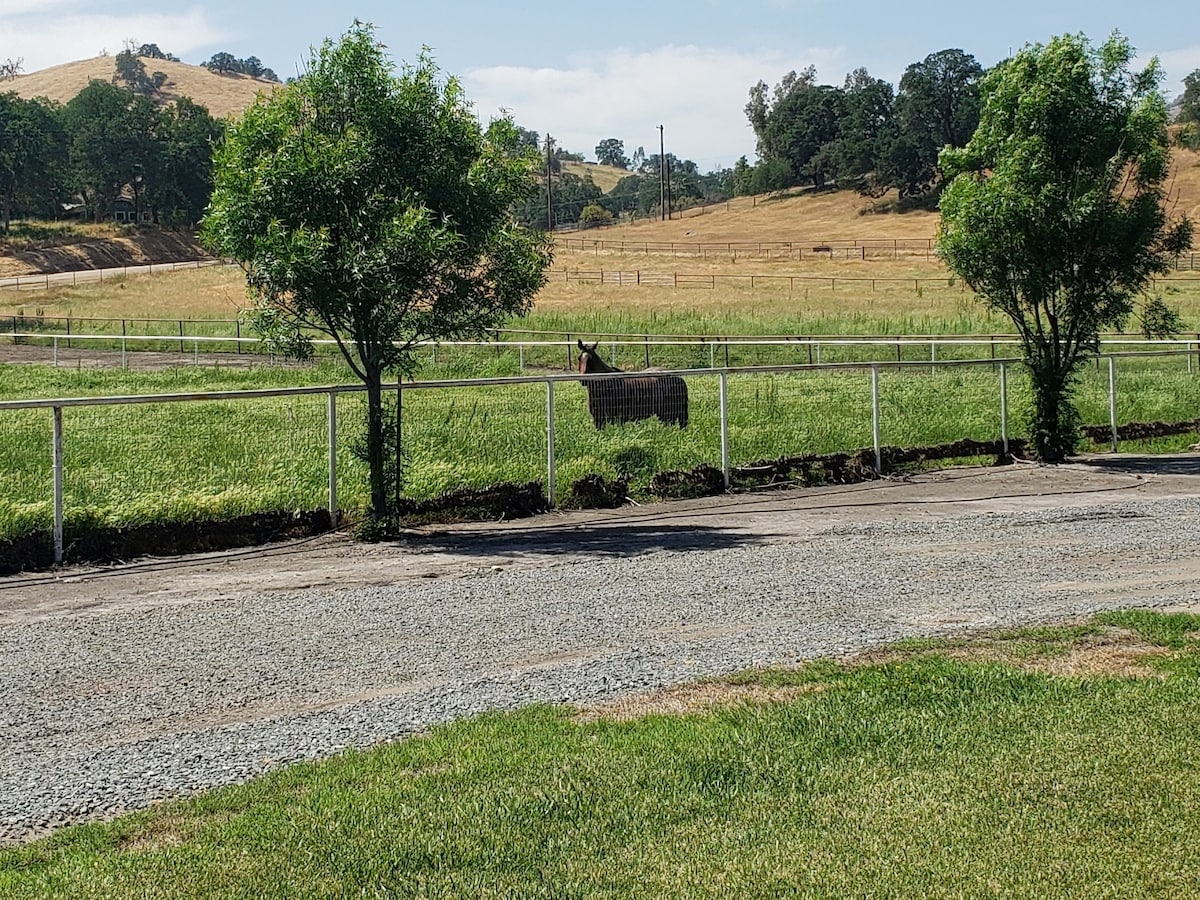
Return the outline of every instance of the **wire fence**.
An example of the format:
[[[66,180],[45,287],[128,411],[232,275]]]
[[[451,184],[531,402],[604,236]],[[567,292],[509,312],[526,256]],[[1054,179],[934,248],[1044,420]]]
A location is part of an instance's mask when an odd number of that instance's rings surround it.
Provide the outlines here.
[[[1011,423],[1029,414],[1024,368],[1008,359],[707,369],[677,372],[687,385],[687,425],[682,428],[653,417],[598,428],[586,382],[639,378],[637,374],[593,376],[551,375],[391,384],[385,389],[399,406],[404,496],[425,499],[454,489],[506,482],[542,481],[551,504],[569,497],[576,482],[588,475],[625,480],[636,490],[647,488],[658,473],[689,470],[701,464],[718,468],[729,485],[733,466],[795,455],[875,447],[877,468],[882,445],[929,445],[961,440],[1007,440]],[[367,505],[366,469],[360,452],[365,402],[361,384],[199,394],[0,401],[0,464],[7,475],[0,490],[0,542],[31,533],[52,534],[60,562],[69,536],[91,528],[216,520],[253,513],[360,510]],[[1081,378],[1076,401],[1085,422],[1111,424],[1114,449],[1119,422],[1193,419],[1200,406],[1200,379],[1183,369],[1179,350],[1107,355]]]

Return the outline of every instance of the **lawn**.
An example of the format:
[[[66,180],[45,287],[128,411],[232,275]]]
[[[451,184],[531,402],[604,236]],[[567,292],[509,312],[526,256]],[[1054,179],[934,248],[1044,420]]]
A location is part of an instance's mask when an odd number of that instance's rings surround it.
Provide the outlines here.
[[[36,844],[0,851],[0,893],[7,897],[349,896],[864,896],[1152,897],[1193,895],[1200,880],[1200,784],[1194,776],[1200,729],[1200,616],[1129,612],[1105,614],[1090,622],[939,641],[916,641],[854,661],[817,661],[793,670],[759,671],[592,710],[544,706],[463,721],[394,745],[285,769],[251,783],[160,806],[107,823],[70,828]]]

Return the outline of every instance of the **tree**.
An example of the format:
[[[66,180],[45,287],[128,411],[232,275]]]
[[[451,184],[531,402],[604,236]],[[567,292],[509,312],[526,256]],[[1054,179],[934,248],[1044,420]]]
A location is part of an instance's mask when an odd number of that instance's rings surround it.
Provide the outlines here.
[[[175,55],[162,51],[156,43],[143,43],[136,48],[135,55],[144,58],[156,59],[174,62],[182,61]]]
[[[19,57],[15,59],[10,57],[0,64],[0,81],[8,81],[13,80],[23,72],[23,58]]]
[[[8,234],[13,208],[20,200],[33,201],[38,193],[49,193],[54,175],[63,156],[64,139],[56,108],[44,99],[24,100],[13,92],[0,94],[0,209],[4,233]]]
[[[896,187],[902,197],[911,197],[938,191],[943,175],[938,167],[938,153],[945,147],[963,147],[974,132],[979,120],[979,83],[984,71],[974,57],[958,49],[946,49],[929,55],[921,62],[908,66],[900,82],[895,102],[893,123],[882,131],[879,139],[876,181],[881,188]]]
[[[230,129],[215,158],[215,189],[202,234],[212,250],[241,262],[265,333],[282,338],[298,355],[309,351],[308,328],[331,337],[367,391],[366,447],[373,514],[387,516],[389,490],[382,383],[384,372],[412,372],[418,343],[429,339],[478,338],[529,307],[544,282],[553,251],[547,238],[516,225],[509,209],[533,187],[537,156],[521,152],[518,133],[510,118],[497,119],[483,132],[456,78],[443,78],[426,52],[398,74],[370,26],[357,22],[341,39],[314,50],[306,73],[295,82],[257,100]],[[399,493],[399,458],[390,480]]]
[[[1131,71],[1134,52],[1127,40],[1116,33],[1097,49],[1081,36],[1068,35],[1026,48],[991,71],[982,82],[982,121],[964,149],[943,151],[939,161],[951,182],[941,198],[942,221],[937,248],[949,266],[992,308],[1006,315],[1017,328],[1033,391],[1032,440],[1038,458],[1051,462],[1063,460],[1076,447],[1078,418],[1071,398],[1079,367],[1098,350],[1100,330],[1122,326],[1132,312],[1134,297],[1169,266],[1169,258],[1191,245],[1191,223],[1184,217],[1172,221],[1164,210],[1170,161],[1166,104],[1158,89],[1162,74],[1155,59],[1142,71]]]
[[[213,184],[213,148],[218,145],[223,134],[223,122],[213,119],[205,107],[183,97],[163,110],[158,135],[162,144],[161,171],[151,186],[149,196],[158,221],[173,225],[192,225],[199,221],[209,201]]]
[[[1197,69],[1183,79],[1185,89],[1179,100],[1180,111],[1177,120],[1184,123],[1193,123],[1200,122],[1200,69]]]
[[[230,53],[226,52],[220,52],[213,55],[209,60],[202,64],[203,67],[208,69],[213,72],[220,74],[236,73],[240,71],[240,65],[239,60]]]
[[[611,166],[621,169],[629,169],[631,160],[625,155],[623,142],[616,138],[606,138],[599,143],[595,149],[598,164]]]

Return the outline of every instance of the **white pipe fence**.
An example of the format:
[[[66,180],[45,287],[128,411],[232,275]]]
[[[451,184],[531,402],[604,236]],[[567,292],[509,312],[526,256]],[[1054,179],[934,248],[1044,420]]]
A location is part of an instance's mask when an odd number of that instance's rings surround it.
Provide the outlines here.
[[[65,502],[64,481],[68,469],[64,455],[63,411],[70,408],[156,404],[184,404],[200,401],[248,401],[265,398],[325,396],[327,421],[328,510],[335,524],[338,516],[338,396],[363,393],[363,384],[256,390],[125,396],[37,399],[0,402],[0,427],[5,427],[4,414],[16,410],[47,409],[52,412],[51,484],[47,486],[52,494],[54,557],[58,564],[63,560]],[[935,360],[931,362],[844,363],[807,366],[780,366],[686,370],[673,373],[693,380],[716,377],[718,384],[719,461],[727,488],[731,483],[730,379],[745,376],[796,375],[802,373],[867,373],[870,379],[871,431],[876,471],[882,471],[882,437],[883,423],[880,399],[881,370],[909,371],[933,365],[937,369],[995,366],[999,374],[997,405],[999,433],[1006,453],[1009,433],[1008,369],[1021,361],[1012,357],[980,360]],[[545,390],[546,494],[551,507],[556,503],[557,446],[562,435],[555,414],[556,385],[625,377],[638,373],[593,375],[549,375],[386,384],[386,391],[395,391],[402,406],[406,395],[457,389],[480,390],[505,385],[543,385]],[[1114,450],[1118,449],[1116,359],[1185,355],[1186,350],[1169,350],[1150,353],[1107,354],[1108,376],[1108,412]],[[787,452],[800,453],[805,448],[791,447]],[[845,409],[845,416],[854,416],[853,409]]]
[[[728,359],[730,349],[793,349],[807,352],[810,365],[822,365],[822,351],[832,348],[885,348],[895,352],[895,360],[871,359],[856,362],[894,365],[912,360],[902,358],[903,351],[912,348],[928,348],[929,363],[936,369],[939,348],[988,349],[988,363],[996,363],[998,350],[1020,347],[1020,340],[1014,336],[960,337],[937,336],[899,337],[796,336],[792,337],[624,338],[598,341],[615,361],[618,348],[642,350],[649,368],[651,348],[672,349],[686,348],[708,350],[710,369],[718,368],[718,351]],[[129,368],[129,354],[139,352],[136,347],[179,346],[178,355],[187,356],[190,349],[193,363],[199,365],[202,348],[209,354],[221,352],[218,348],[229,345],[256,348],[265,342],[259,338],[234,336],[168,335],[50,334],[33,331],[0,332],[0,337],[11,338],[18,342],[49,342],[52,366],[60,366],[60,349],[92,344],[100,351],[115,344],[120,346],[122,368]],[[517,350],[519,370],[525,371],[527,353],[536,350],[555,350],[563,352],[571,365],[575,343],[571,340],[532,340],[489,341],[424,341],[415,345],[422,350],[429,350],[435,363],[439,348],[474,349],[499,352]],[[1100,349],[1134,348],[1180,350],[1189,373],[1193,370],[1193,354],[1200,365],[1200,340],[1193,338],[1151,339],[1132,337],[1101,338]],[[337,343],[330,339],[313,339],[313,345],[333,349]]]

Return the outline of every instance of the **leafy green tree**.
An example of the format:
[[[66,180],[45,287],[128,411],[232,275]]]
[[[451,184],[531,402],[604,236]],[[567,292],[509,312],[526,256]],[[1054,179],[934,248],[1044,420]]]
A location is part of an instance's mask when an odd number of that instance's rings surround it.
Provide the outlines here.
[[[53,193],[52,183],[65,156],[63,149],[65,141],[57,109],[44,99],[24,100],[13,92],[0,94],[0,203],[4,234],[9,233],[13,208],[23,200],[27,206],[36,206],[38,196]]]
[[[608,209],[598,203],[591,203],[583,208],[579,217],[579,223],[582,228],[598,227],[611,224],[613,220],[613,213]]]
[[[822,149],[828,158],[823,167],[839,179],[858,178],[872,172],[875,168],[880,137],[891,124],[893,117],[894,93],[891,83],[870,76],[866,69],[860,68],[847,75],[842,89],[844,97],[843,112],[837,127],[837,136]]]
[[[241,261],[264,329],[301,354],[308,352],[310,329],[333,337],[351,370],[365,383],[367,400],[366,455],[369,465],[372,512],[381,517],[388,513],[388,478],[382,374],[413,370],[417,343],[430,339],[478,337],[528,309],[545,280],[552,250],[548,239],[516,225],[509,211],[531,189],[538,159],[520,153],[520,138],[510,118],[497,119],[483,132],[456,78],[443,79],[427,53],[398,73],[368,24],[356,23],[341,39],[314,50],[306,74],[268,97],[263,94],[229,130],[215,160],[215,188],[202,236],[216,252]],[[399,459],[390,479],[399,493]]]
[[[62,116],[67,138],[68,176],[73,187],[81,195],[97,222],[108,215],[117,196],[127,187],[134,191],[135,204],[140,212],[144,191],[160,169],[161,146],[157,136],[161,113],[152,101],[104,81],[93,80],[64,106]]]
[[[1170,164],[1166,104],[1159,90],[1161,73],[1156,60],[1139,72],[1131,69],[1135,51],[1116,33],[1097,49],[1081,36],[1069,35],[1026,48],[991,71],[982,82],[982,121],[964,149],[942,151],[941,166],[952,180],[941,198],[942,222],[937,249],[950,267],[992,308],[1007,316],[1017,328],[1033,390],[1032,443],[1040,460],[1062,461],[1077,445],[1078,416],[1071,398],[1079,367],[1098,350],[1100,331],[1122,326],[1132,312],[1134,297],[1171,264],[1169,258],[1191,244],[1191,224],[1185,217],[1172,221],[1164,210]]]
[[[213,150],[220,142],[224,129],[221,121],[213,119],[206,108],[185,97],[164,109],[160,121],[158,136],[162,144],[161,169],[150,190],[149,197],[154,209],[156,220],[169,225],[193,225],[200,220],[209,201],[213,185]]]
[[[206,69],[219,74],[225,74],[236,73],[240,71],[240,61],[230,53],[226,52],[218,52],[207,61],[201,64]]]
[[[597,162],[602,165],[607,165],[622,169],[629,169],[631,160],[625,155],[623,142],[616,138],[606,138],[595,147]]]
[[[1184,78],[1184,91],[1179,100],[1180,111],[1177,120],[1184,123],[1195,123],[1200,122],[1200,69],[1197,69]]]
[[[947,49],[928,55],[923,61],[909,65],[901,79],[895,101],[893,122],[881,130],[877,151],[876,181],[880,188],[895,187],[902,197],[913,197],[937,191],[942,183],[942,173],[938,166],[939,153],[945,147],[963,147],[971,137],[979,121],[979,83],[984,71],[974,57],[958,49]]]
[[[156,43],[142,43],[134,52],[138,57],[176,62],[182,61],[175,55],[162,51]]]

